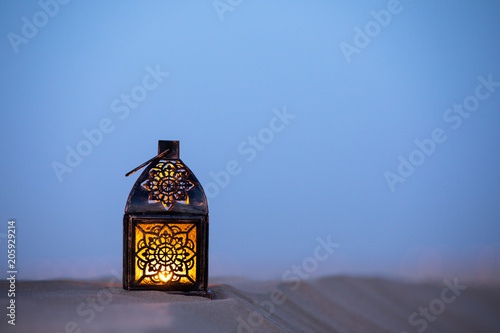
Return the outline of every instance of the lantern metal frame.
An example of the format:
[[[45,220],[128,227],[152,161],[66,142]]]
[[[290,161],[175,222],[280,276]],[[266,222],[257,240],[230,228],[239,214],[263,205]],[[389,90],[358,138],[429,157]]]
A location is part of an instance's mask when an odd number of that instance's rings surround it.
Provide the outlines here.
[[[179,159],[179,141],[159,141],[158,155],[128,174],[135,172],[138,168],[147,166],[134,185],[128,198],[123,219],[123,288],[127,290],[160,290],[179,294],[202,296],[211,298],[211,293],[208,289],[208,230],[209,223],[207,199],[200,183],[189,168]]]

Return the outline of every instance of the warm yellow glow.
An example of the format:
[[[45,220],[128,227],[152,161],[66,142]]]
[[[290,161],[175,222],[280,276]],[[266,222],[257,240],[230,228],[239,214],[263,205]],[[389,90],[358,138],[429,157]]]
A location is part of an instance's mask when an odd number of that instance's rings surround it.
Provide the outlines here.
[[[138,223],[135,229],[135,283],[145,285],[163,285],[171,283],[192,284],[196,283],[196,254],[197,250],[196,233],[196,225],[192,223],[173,223],[169,224],[151,223]]]
[[[173,275],[172,273],[169,273],[165,271],[163,271],[159,273],[159,277],[162,282],[166,282],[170,281]]]

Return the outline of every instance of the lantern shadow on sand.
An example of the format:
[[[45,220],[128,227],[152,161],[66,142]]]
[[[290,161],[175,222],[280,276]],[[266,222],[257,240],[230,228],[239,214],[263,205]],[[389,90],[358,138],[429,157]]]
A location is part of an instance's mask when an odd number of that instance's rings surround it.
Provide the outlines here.
[[[140,167],[147,166],[135,183],[128,197],[123,222],[124,227],[123,262],[123,288],[129,290],[161,290],[176,293],[212,297],[207,287],[208,281],[208,204],[202,186],[192,172],[179,158],[179,141],[159,141],[158,155],[126,175],[130,175]]]

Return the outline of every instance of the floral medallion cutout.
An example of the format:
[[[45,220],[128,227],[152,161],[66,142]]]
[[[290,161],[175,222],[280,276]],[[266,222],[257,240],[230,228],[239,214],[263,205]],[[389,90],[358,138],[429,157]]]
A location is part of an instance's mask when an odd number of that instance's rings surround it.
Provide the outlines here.
[[[145,224],[136,226],[136,282],[142,284],[155,284],[168,282],[189,283],[195,283],[196,275],[196,226],[193,224],[177,224],[165,225],[159,224],[149,225]]]
[[[150,192],[149,197],[149,202],[161,202],[164,207],[167,211],[171,209],[176,202],[180,202],[189,204],[189,197],[186,192],[196,186],[192,181],[188,180],[189,173],[185,166],[181,162],[173,160],[161,161],[154,167],[149,170],[149,179],[142,183],[141,185]]]

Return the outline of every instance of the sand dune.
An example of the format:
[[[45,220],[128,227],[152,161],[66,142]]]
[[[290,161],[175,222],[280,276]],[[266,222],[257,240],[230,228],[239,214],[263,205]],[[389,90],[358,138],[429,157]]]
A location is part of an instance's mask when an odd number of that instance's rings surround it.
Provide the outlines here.
[[[344,277],[329,277],[291,283],[251,281],[242,279],[213,279],[211,286],[213,299],[175,295],[154,291],[124,291],[116,279],[110,280],[116,283],[76,281],[36,281],[16,282],[16,327],[7,324],[8,317],[4,315],[0,327],[0,332],[135,332],[159,333],[164,332],[372,332],[471,332],[475,333],[500,332],[500,288],[465,286],[457,280],[428,284],[411,284],[379,279]],[[2,282],[1,303],[5,314],[8,301],[6,283]]]

